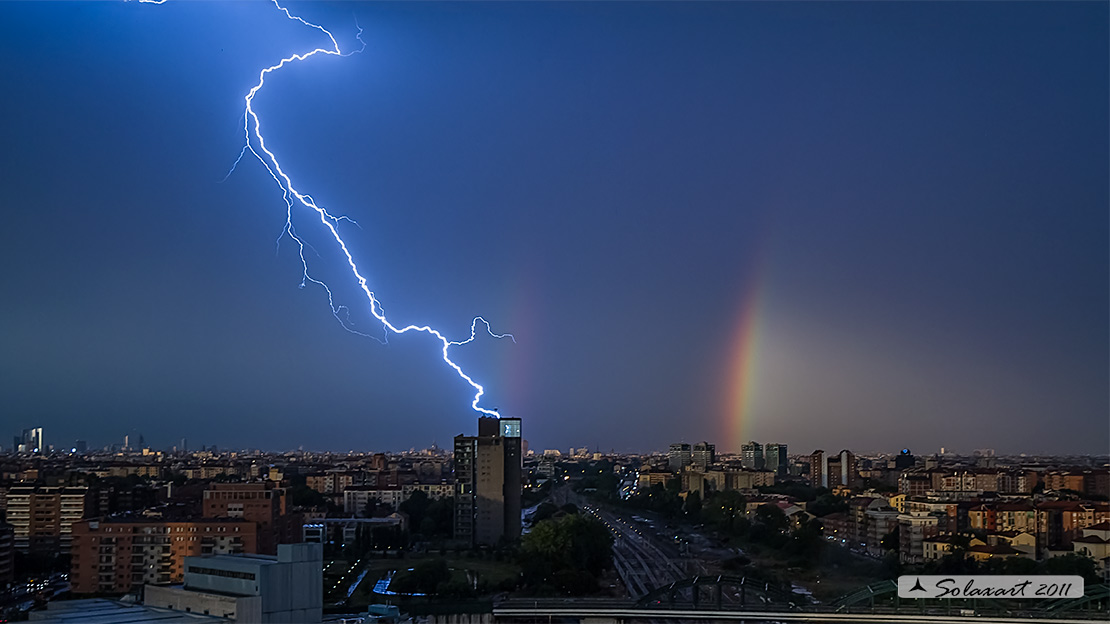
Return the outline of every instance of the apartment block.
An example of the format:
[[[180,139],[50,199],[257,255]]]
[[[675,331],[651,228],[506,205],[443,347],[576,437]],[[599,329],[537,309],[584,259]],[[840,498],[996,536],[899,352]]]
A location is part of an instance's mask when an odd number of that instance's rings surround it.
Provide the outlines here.
[[[216,518],[241,519],[258,524],[258,552],[264,554],[275,554],[284,534],[289,533],[285,527],[287,508],[286,492],[271,481],[250,483],[212,483],[203,495],[203,518]],[[292,533],[299,536],[301,527],[296,527]]]
[[[40,552],[49,554],[70,553],[73,524],[85,518],[89,503],[88,487],[76,487],[16,486],[9,489],[7,495],[7,521],[13,526],[15,549],[21,553]]]
[[[184,557],[191,556],[249,553],[257,553],[258,524],[241,519],[214,518],[176,521],[130,516],[78,522],[74,525],[70,580],[75,593],[126,593],[139,584],[163,585],[182,582],[184,575]]]

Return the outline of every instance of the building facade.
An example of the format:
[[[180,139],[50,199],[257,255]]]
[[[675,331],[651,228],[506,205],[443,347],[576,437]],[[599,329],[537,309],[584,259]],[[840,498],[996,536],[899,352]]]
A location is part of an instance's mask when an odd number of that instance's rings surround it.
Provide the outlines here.
[[[322,548],[319,544],[279,545],[276,556],[254,555],[227,555],[204,557],[187,556],[184,561],[184,584],[180,587],[146,586],[143,597],[144,605],[194,613],[225,617],[235,622],[254,623],[295,623],[313,624],[321,622],[323,601]]]
[[[741,463],[742,467],[752,470],[762,470],[765,466],[765,459],[763,447],[759,442],[751,441],[741,445]]]
[[[188,556],[249,553],[257,552],[257,524],[240,519],[214,519],[171,521],[138,517],[82,521],[74,525],[70,580],[75,593],[126,593],[138,584],[163,585],[182,582],[184,575],[184,559]]]
[[[669,446],[668,453],[668,468],[673,472],[681,471],[684,467],[690,465],[693,461],[693,454],[691,445],[686,443],[674,443]]]
[[[73,524],[85,518],[89,503],[89,490],[85,487],[15,486],[7,491],[7,521],[13,526],[15,549],[22,553],[35,552],[68,554],[71,548]]]
[[[455,507],[454,534],[456,539],[468,542],[472,545],[494,545],[503,539],[513,540],[520,536],[521,526],[522,463],[521,424],[520,418],[503,418],[479,417],[477,436],[455,436]]]
[[[789,460],[787,454],[787,445],[779,443],[769,443],[764,446],[765,468],[774,472],[778,478],[787,477],[789,466]]]
[[[271,481],[248,483],[212,483],[203,495],[203,518],[216,518],[241,519],[258,524],[258,552],[264,554],[275,554],[279,543],[299,540],[300,526],[288,531],[284,525],[288,522],[286,492]],[[290,540],[286,533],[298,536]]]
[[[708,470],[711,465],[715,463],[716,459],[715,452],[715,445],[705,442],[693,444],[692,451],[692,465],[703,471]]]
[[[816,450],[810,457],[810,471],[809,478],[812,486],[832,489],[839,485],[850,489],[855,487],[857,479],[857,468],[854,454],[847,450],[843,450],[838,454],[830,456],[822,450]]]

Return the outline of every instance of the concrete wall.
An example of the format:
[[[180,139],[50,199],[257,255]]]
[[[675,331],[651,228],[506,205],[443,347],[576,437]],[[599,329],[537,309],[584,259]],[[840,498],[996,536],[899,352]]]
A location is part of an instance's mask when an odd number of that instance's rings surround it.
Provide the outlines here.
[[[186,590],[180,587],[164,587],[147,585],[144,589],[143,605],[229,618],[238,622],[261,622],[261,598],[256,596],[244,597],[237,597]]]

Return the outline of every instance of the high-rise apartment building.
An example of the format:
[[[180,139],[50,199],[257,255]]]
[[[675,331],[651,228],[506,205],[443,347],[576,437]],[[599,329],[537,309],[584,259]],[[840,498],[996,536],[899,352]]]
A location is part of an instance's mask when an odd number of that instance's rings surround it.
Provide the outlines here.
[[[692,464],[696,466],[699,470],[706,471],[716,461],[715,454],[715,445],[705,442],[693,444],[692,455]]]
[[[521,420],[517,418],[505,418],[479,417],[477,436],[456,436],[454,441],[455,481],[455,509],[454,532],[456,539],[467,541],[472,545],[494,545],[503,538],[514,539],[519,537],[521,528],[522,459],[521,436]]]
[[[764,446],[765,469],[775,472],[776,477],[784,477],[788,475],[789,463],[787,455],[787,445],[778,443],[769,443]]]
[[[847,450],[843,450],[838,454],[829,456],[822,450],[817,450],[810,456],[810,481],[812,486],[817,487],[833,488],[840,485],[851,488],[855,486],[857,477],[856,461],[854,454]]]
[[[676,472],[691,464],[693,460],[691,445],[686,443],[676,443],[669,446],[668,455],[668,468],[672,471]]]
[[[742,467],[754,470],[762,470],[765,466],[765,459],[762,445],[754,441],[742,444],[741,451],[741,463]]]
[[[69,553],[72,539],[72,525],[86,517],[86,511],[89,507],[89,493],[87,487],[62,487],[16,486],[9,489],[7,495],[7,521],[13,526],[15,549],[23,553],[40,552],[52,554]]]

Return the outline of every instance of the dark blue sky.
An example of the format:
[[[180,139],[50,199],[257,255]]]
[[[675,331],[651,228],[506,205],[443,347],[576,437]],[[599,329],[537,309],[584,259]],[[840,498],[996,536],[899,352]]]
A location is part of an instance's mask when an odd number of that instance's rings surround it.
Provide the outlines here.
[[[429,323],[462,339],[474,314],[517,336],[517,343],[488,339],[454,350],[458,362],[488,389],[485,405],[522,418],[533,448],[644,450],[704,438],[732,451],[745,439],[786,442],[792,451],[996,448],[1000,452],[1107,452],[1109,433],[1108,9],[1100,2],[928,3],[300,3],[290,9],[332,30],[345,50],[357,47],[355,20],[364,28],[365,52],[347,58],[319,57],[274,74],[256,100],[266,139],[299,187],[328,209],[359,221],[341,230],[394,323]],[[226,182],[219,182],[243,146],[243,97],[265,65],[329,42],[264,2],[73,3],[0,3],[0,147],[5,193],[0,251],[0,426],[12,431],[39,424],[59,446],[79,437],[99,446],[139,431],[156,447],[177,443],[346,450],[421,447],[475,429],[468,389],[438,358],[436,343],[421,336],[394,337],[387,347],[342,331],[319,288],[300,289],[300,263],[288,239],[276,248],[286,207],[262,165],[247,159]],[[300,213],[301,232],[320,254],[310,260],[363,330],[377,331],[328,240]]]

